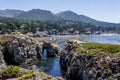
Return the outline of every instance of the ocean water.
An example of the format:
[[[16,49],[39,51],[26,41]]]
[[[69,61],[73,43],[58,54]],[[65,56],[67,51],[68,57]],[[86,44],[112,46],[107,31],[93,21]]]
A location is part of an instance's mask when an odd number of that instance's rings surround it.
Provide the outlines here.
[[[60,66],[60,62],[59,64],[60,58],[59,57],[56,57],[52,58],[47,58],[46,60],[37,62],[36,64],[37,68],[41,69],[46,73],[49,75],[53,76],[54,77],[62,77],[62,72]]]
[[[112,44],[120,45],[120,34],[102,34],[100,35],[91,35],[85,36],[84,41],[90,42],[99,43]]]

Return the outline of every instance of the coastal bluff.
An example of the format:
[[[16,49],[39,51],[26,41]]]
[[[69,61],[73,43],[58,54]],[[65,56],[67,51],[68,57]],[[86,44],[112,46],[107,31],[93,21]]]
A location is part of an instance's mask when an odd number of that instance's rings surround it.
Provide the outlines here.
[[[65,46],[64,50],[61,52],[60,57],[60,61],[61,69],[65,72],[66,80],[120,80],[120,45],[101,44],[95,43],[80,43],[68,41],[68,42]]]

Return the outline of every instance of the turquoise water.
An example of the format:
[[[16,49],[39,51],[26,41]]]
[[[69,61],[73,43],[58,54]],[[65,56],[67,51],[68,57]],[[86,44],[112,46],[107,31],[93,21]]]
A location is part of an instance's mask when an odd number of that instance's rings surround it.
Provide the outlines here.
[[[45,60],[37,62],[35,65],[37,66],[37,68],[41,69],[46,73],[49,75],[53,76],[54,77],[63,77],[62,72],[61,70],[59,60],[60,62],[60,57],[59,56],[57,57],[47,58],[47,53],[46,52],[48,51],[44,50],[43,57],[44,55]],[[68,41],[65,39],[54,39],[59,43],[61,44],[58,45],[60,50],[62,50],[64,48],[64,44]]]
[[[44,61],[37,62],[36,64],[37,68],[39,68],[43,70],[43,71],[49,75],[52,75],[54,77],[58,76],[62,76],[62,74],[59,62],[60,58],[59,57],[56,57],[52,58],[48,58]]]
[[[43,52],[43,56],[46,60],[47,58],[47,50],[45,48]]]

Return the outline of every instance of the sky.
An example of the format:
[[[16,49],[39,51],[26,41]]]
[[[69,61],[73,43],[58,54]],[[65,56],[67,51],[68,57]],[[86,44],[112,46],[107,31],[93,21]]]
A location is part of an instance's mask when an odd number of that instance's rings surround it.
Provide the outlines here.
[[[49,10],[53,12],[53,13],[57,13],[63,11],[70,10],[75,12],[81,15],[82,14],[97,20],[103,21],[107,22],[120,23],[120,0],[0,0],[0,10],[9,9],[16,9],[23,10],[27,11],[33,9],[40,9]]]

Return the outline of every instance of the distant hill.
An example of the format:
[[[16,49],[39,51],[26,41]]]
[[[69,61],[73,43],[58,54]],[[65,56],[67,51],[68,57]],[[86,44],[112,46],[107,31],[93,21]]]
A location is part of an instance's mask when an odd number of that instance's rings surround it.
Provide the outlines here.
[[[65,12],[61,12],[57,14],[57,16],[62,18],[66,20],[77,21],[90,23],[91,22],[95,22],[97,20],[95,20],[83,15],[79,15],[71,11],[63,11]]]
[[[8,17],[13,18],[25,12],[26,11],[19,10],[7,9],[5,10],[0,10],[0,17]]]
[[[21,14],[18,16],[16,18],[28,20],[44,20],[42,21],[51,20],[58,20],[58,17],[54,14],[52,12],[45,10],[35,9],[33,9],[29,11]]]
[[[79,22],[83,22],[87,23],[94,24],[97,26],[108,27],[120,27],[120,24],[105,22],[96,20],[91,18],[84,15],[80,15],[74,12],[70,11],[64,11],[57,14],[55,14],[50,11],[38,9],[34,9],[27,11],[15,10],[9,9],[5,9],[7,10],[0,10],[0,17],[8,17],[20,19],[29,20],[37,20],[35,21],[39,20],[44,21],[50,20],[51,21],[66,20],[74,21]]]
[[[111,27],[120,27],[120,24],[111,23],[107,22],[99,21],[96,20],[91,18],[84,15],[79,15],[71,11],[65,11],[58,13],[57,16],[62,18],[66,20],[76,21],[88,23],[94,24],[98,26]]]

